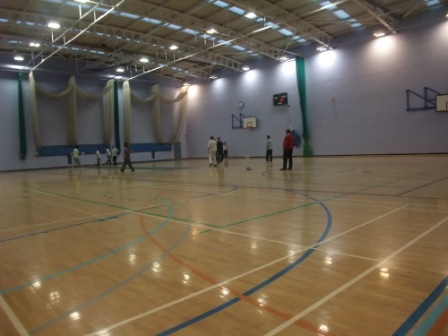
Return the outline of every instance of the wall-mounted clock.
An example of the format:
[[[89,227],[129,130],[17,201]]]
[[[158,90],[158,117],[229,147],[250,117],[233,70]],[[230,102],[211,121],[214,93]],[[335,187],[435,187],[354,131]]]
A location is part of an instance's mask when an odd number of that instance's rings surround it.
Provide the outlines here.
[[[243,101],[239,101],[238,106],[239,108],[243,108],[245,104],[244,103]]]

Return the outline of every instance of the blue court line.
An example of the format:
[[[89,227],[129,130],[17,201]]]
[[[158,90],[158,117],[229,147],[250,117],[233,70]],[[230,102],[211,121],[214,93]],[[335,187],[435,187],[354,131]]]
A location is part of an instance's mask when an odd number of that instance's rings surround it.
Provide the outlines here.
[[[430,330],[434,324],[438,321],[439,317],[448,309],[448,294],[446,294],[430,313],[428,315],[423,321],[419,327],[417,328],[413,334],[415,336],[422,336],[427,335]]]
[[[403,336],[407,334],[414,326],[417,322],[425,313],[437,299],[444,292],[445,288],[448,284],[448,277],[445,277],[440,283],[421,304],[417,308],[399,328],[394,332],[392,336]]]
[[[302,256],[282,270],[272,276],[251,289],[243,293],[244,296],[248,296],[256,292],[270,284],[294,268],[305,260],[311,255],[327,236],[332,226],[332,215],[330,211],[326,206],[326,205],[311,196],[305,195],[306,196],[313,200],[323,208],[327,215],[327,222],[325,230],[321,236],[313,246],[305,252]],[[155,335],[158,336],[164,336],[169,335],[198,322],[218,312],[223,310],[242,300],[236,297],[220,305],[193,318],[167,330],[166,330]]]
[[[111,251],[107,253],[78,264],[69,268],[56,272],[23,284],[0,291],[0,295],[7,294],[18,290],[32,286],[36,281],[43,282],[82,268],[105,259],[118,253],[130,247],[138,244],[147,239],[146,234],[139,237]],[[169,208],[169,214],[166,219],[153,229],[149,232],[152,234],[156,233],[164,227],[172,217],[174,210],[170,205]],[[85,224],[86,223],[81,223],[77,225]],[[118,216],[116,216],[108,218],[114,218]],[[100,220],[104,222],[104,219]]]
[[[281,271],[266,280],[250,290],[242,294],[247,296],[266,286],[299,264],[311,255],[314,251],[326,237],[331,227],[331,213],[327,207],[320,201],[310,196],[304,195],[316,201],[321,206],[322,206],[327,213],[328,219],[326,229],[320,239],[300,258]],[[169,335],[210,316],[240,301],[240,298],[235,298],[227,302],[193,318],[165,331],[162,332],[156,335],[161,336]],[[370,186],[357,191],[349,192],[330,197],[324,200],[324,202],[338,197],[357,193],[377,187],[397,182],[398,181],[394,180],[380,184],[381,185]],[[412,175],[414,176],[423,175],[423,173]],[[265,172],[261,175],[265,176]],[[409,176],[405,179],[411,178]],[[406,178],[398,180],[402,180]]]
[[[48,328],[62,321],[73,313],[78,312],[103,298],[125,285],[131,281],[135,278],[139,276],[152,267],[154,263],[163,259],[183,241],[191,231],[191,227],[187,226],[182,234],[178,238],[169,248],[164,250],[160,255],[148,263],[138,271],[132,274],[124,279],[113,286],[103,291],[99,294],[87,300],[75,307],[53,319],[46,322],[30,331],[30,335],[34,335],[39,333]]]

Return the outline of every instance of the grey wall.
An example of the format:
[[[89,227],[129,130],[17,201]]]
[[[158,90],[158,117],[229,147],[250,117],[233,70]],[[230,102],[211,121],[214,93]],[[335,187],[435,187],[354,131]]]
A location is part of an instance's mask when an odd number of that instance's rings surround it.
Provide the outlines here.
[[[311,145],[315,155],[399,154],[418,153],[448,153],[448,113],[438,113],[434,110],[407,111],[406,90],[410,89],[423,95],[423,87],[429,87],[441,93],[448,93],[448,33],[448,21],[440,21],[436,24],[422,24],[403,28],[398,34],[376,39],[364,37],[363,42],[351,42],[342,47],[322,53],[310,52],[305,59],[307,86],[309,129],[311,136]],[[230,156],[263,156],[266,135],[271,134],[275,145],[274,155],[281,155],[281,143],[285,129],[289,126],[302,130],[294,63],[269,64],[244,73],[218,79],[210,83],[201,84],[191,88],[194,93],[189,105],[189,116],[186,132],[189,157],[204,157],[206,144],[210,135],[220,136],[230,143]],[[231,113],[257,116],[260,126],[251,132],[231,129]],[[272,94],[285,91],[289,94],[290,107],[272,107]],[[411,99],[411,107],[424,106],[424,101]],[[239,100],[245,100],[245,107],[239,111],[237,104]],[[295,155],[301,155],[301,150],[295,150]]]
[[[406,88],[423,94],[423,87],[429,87],[442,93],[448,93],[448,23],[446,19],[436,19],[427,16],[417,18],[398,29],[398,34],[373,40],[367,31],[339,39],[335,50],[317,54],[313,48],[304,48],[298,51],[305,56],[307,88],[309,128],[311,136],[311,145],[315,155],[402,154],[427,153],[448,153],[448,113],[438,113],[433,110],[406,111]],[[294,62],[280,63],[273,60],[260,59],[250,65],[252,70],[241,74],[223,70],[218,80],[194,83],[189,90],[187,119],[182,138],[182,154],[184,158],[205,158],[209,136],[219,136],[229,144],[230,157],[264,156],[266,135],[271,134],[275,146],[274,155],[281,156],[281,144],[285,129],[290,126],[301,132],[302,126]],[[67,166],[66,157],[35,157],[29,102],[28,77],[24,75],[24,89],[28,154],[26,160],[19,160],[17,73],[0,69],[0,144],[0,171]],[[47,100],[38,102],[43,108],[41,124],[43,145],[65,145],[66,133],[66,118],[63,114],[64,103]],[[91,111],[99,110],[96,102],[79,103],[79,143],[101,143],[101,118]],[[133,142],[153,142],[154,136],[145,104],[134,103],[133,108]],[[158,83],[165,97],[175,97],[182,83],[157,78],[131,82],[131,89],[143,98],[149,94],[151,85]],[[60,90],[66,87],[69,76],[36,73],[36,80],[50,90]],[[171,136],[176,115],[176,106],[162,104],[164,142]],[[232,114],[238,117],[240,113],[257,118],[258,127],[250,131],[232,128]],[[105,84],[105,80],[91,76],[79,76],[76,82],[88,92],[99,91]],[[289,106],[273,107],[272,95],[281,92],[289,93]],[[135,153],[134,161],[152,161],[150,153]],[[158,152],[155,159],[173,159],[173,153]],[[83,158],[84,162],[94,164],[94,156]],[[424,105],[422,101],[411,100],[412,106]],[[238,108],[239,101],[244,101],[245,107]],[[295,155],[301,155],[301,150],[295,150]]]

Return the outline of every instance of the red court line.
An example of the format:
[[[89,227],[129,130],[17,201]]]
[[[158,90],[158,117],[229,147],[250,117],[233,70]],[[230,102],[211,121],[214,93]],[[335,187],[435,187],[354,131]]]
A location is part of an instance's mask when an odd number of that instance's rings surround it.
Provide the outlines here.
[[[286,320],[293,318],[293,315],[282,312],[273,307],[263,305],[247,296],[231,288],[221,285],[219,286],[226,289],[230,292],[230,293],[244,302],[263,310],[281,319]],[[169,251],[166,255],[170,257],[174,261],[181,266],[189,270],[203,280],[213,285],[218,285],[219,281],[188,264]],[[332,336],[336,336],[337,335],[329,331],[323,331],[311,323],[304,320],[303,318],[293,323],[297,326],[317,334]],[[147,229],[142,221],[142,216],[140,216],[140,224],[144,232],[150,241],[163,252],[167,251],[153,236]]]
[[[448,325],[448,309],[445,309],[445,310],[431,328],[428,332],[427,336],[441,336],[444,330]]]

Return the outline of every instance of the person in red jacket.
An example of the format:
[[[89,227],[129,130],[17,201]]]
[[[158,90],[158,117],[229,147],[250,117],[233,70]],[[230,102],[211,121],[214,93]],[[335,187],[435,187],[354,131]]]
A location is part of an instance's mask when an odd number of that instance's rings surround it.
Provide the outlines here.
[[[292,134],[290,129],[285,130],[286,134],[283,141],[283,166],[280,170],[287,170],[285,169],[291,170],[292,168],[292,160],[294,144],[294,138]],[[287,166],[287,162],[288,164],[288,169]]]

